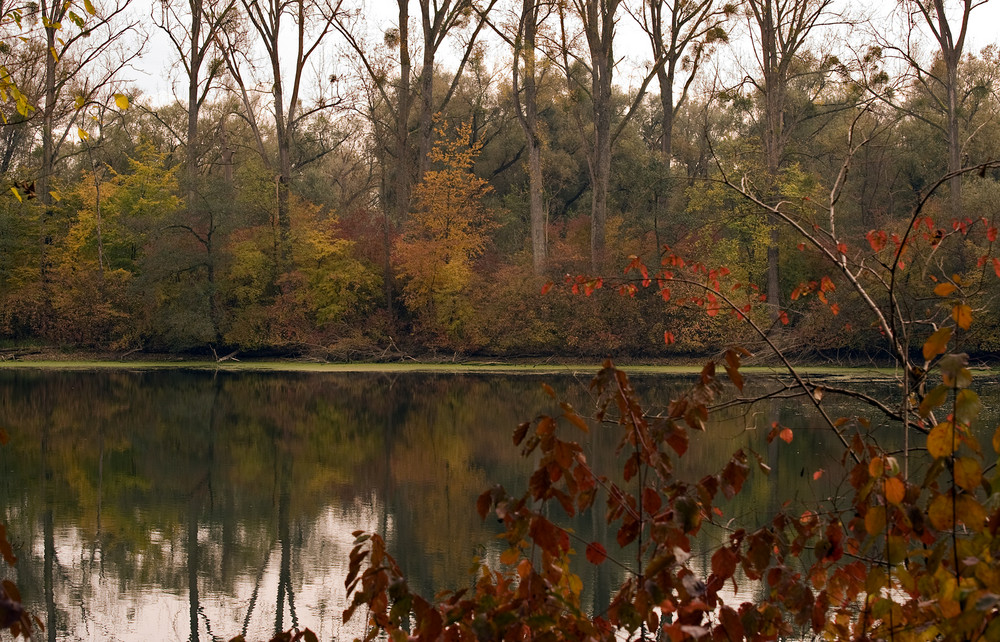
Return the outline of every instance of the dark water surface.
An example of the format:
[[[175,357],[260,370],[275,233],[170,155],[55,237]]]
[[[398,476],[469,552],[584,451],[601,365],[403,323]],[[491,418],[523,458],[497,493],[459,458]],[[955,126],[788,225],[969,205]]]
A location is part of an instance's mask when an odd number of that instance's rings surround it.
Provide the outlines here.
[[[477,495],[496,482],[520,493],[531,468],[510,442],[516,424],[558,408],[539,386],[545,380],[584,413],[589,409],[589,373],[578,376],[215,372],[162,370],[101,372],[0,370],[0,426],[10,434],[10,444],[0,448],[0,514],[20,559],[14,575],[30,608],[46,622],[48,640],[224,640],[241,633],[258,640],[291,626],[311,627],[323,639],[350,639],[359,632],[358,621],[342,624],[347,558],[356,528],[384,532],[390,549],[422,594],[470,585],[468,571],[475,555],[496,561],[501,551],[493,522],[481,523],[474,510]],[[773,401],[723,411],[693,443],[681,469],[694,479],[721,468],[736,448],[753,447],[773,468],[769,476],[753,473],[743,493],[725,509],[725,521],[754,522],[788,502],[810,504],[841,492],[839,459],[844,451],[828,429],[820,428],[800,400]],[[601,611],[624,571],[607,563],[598,568],[579,561],[590,609]],[[617,434],[610,428],[579,434],[594,468],[612,475]],[[651,408],[662,408],[685,384],[683,378],[647,375],[633,379]],[[600,515],[584,515],[569,524],[582,539],[615,541]],[[871,415],[870,411],[829,397],[823,402],[833,416]],[[792,444],[763,439],[774,421],[794,428]],[[708,525],[699,543],[709,551],[725,537],[723,529]],[[892,382],[871,382],[865,391],[888,399],[895,393]],[[996,412],[996,381],[982,382],[985,407]],[[885,434],[884,443],[902,443],[898,435]]]

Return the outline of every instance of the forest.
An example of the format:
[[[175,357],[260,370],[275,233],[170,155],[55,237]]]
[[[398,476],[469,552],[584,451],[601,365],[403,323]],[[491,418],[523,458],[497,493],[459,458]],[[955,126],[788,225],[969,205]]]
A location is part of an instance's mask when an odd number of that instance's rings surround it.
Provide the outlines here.
[[[442,355],[663,357],[717,353],[724,345],[758,340],[741,322],[745,300],[787,353],[818,360],[884,357],[878,321],[867,317],[858,293],[840,288],[827,263],[788,221],[797,221],[864,274],[905,237],[914,210],[932,262],[976,292],[980,323],[965,339],[966,349],[984,354],[1000,346],[996,303],[986,294],[1000,264],[993,255],[998,191],[998,49],[968,44],[981,2],[902,2],[881,22],[834,0],[540,1],[473,0],[397,2],[385,16],[354,0],[198,0],[153,2],[41,2],[3,4],[0,241],[0,345],[8,356],[42,346],[120,354],[135,352],[226,353],[368,359]],[[640,275],[639,267],[703,266],[702,285],[721,269],[743,298],[718,315],[710,294],[671,290]],[[898,283],[918,303],[935,284],[901,260]],[[170,78],[173,96],[147,95],[135,79],[144,65]]]
[[[628,376],[607,360],[588,390],[594,407],[578,411],[545,386],[559,410],[520,422],[512,440],[534,467],[522,496],[497,485],[478,496],[478,517],[496,521],[506,548],[496,559],[475,559],[471,586],[429,597],[413,591],[382,534],[357,530],[349,557],[344,621],[360,621],[366,639],[778,639],[1000,640],[999,430],[982,429],[975,362],[1000,350],[997,121],[1000,48],[972,44],[987,0],[899,0],[880,18],[873,7],[825,0],[399,0],[393,5],[346,0],[33,1],[0,3],[0,172],[0,356],[15,358],[42,347],[123,355],[141,352],[379,360],[419,357],[712,357],[687,390],[656,414],[645,409]],[[782,505],[762,527],[727,518],[728,502],[776,463],[744,447],[695,482],[682,474],[691,431],[704,431],[710,412],[788,398],[810,409],[815,424],[843,449],[838,471],[799,471],[804,483],[829,475],[837,493],[806,507]],[[795,369],[795,360],[892,364],[893,394],[877,395],[865,381],[818,381]],[[590,565],[619,564],[627,577],[599,614],[581,606],[581,581],[568,564],[578,550]],[[549,505],[568,516],[599,509],[616,541],[585,541],[550,518]],[[616,429],[615,470],[599,470],[571,436],[599,427]],[[753,398],[744,388],[743,362],[762,352],[783,363],[787,375]],[[18,587],[6,579],[0,591],[0,624],[18,636],[44,624],[21,609]],[[707,523],[726,534],[696,573],[692,542]],[[146,91],[135,78],[152,65],[170,77],[174,99]],[[841,415],[829,397],[849,397],[895,432],[889,439],[860,414]],[[768,450],[798,439],[778,416],[767,430]],[[17,557],[3,527],[0,552],[9,566]],[[280,632],[275,639],[316,639],[309,629]],[[737,584],[754,587],[750,599],[735,596]]]

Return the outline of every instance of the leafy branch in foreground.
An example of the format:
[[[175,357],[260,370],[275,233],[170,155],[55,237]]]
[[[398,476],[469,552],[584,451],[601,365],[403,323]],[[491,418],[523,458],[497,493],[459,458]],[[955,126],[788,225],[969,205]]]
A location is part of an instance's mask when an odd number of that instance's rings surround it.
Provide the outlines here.
[[[344,614],[346,622],[363,606],[367,610],[366,641],[384,633],[393,639],[447,640],[500,639],[611,640],[623,635],[672,640],[769,640],[787,636],[833,639],[947,640],[1000,639],[1000,504],[1000,475],[986,461],[972,426],[981,408],[962,343],[973,324],[973,298],[983,293],[988,264],[1000,274],[1000,263],[993,254],[997,233],[993,220],[954,220],[951,226],[936,224],[924,209],[950,174],[920,197],[907,220],[892,229],[868,231],[862,242],[842,235],[836,221],[840,186],[856,148],[852,146],[825,207],[815,208],[808,202],[767,204],[744,182],[722,181],[800,238],[800,249],[811,249],[829,272],[804,281],[791,293],[792,306],[776,311],[759,305],[769,298],[750,282],[731,284],[731,271],[687,260],[665,247],[657,273],[633,256],[622,280],[566,275],[571,292],[588,296],[610,284],[626,297],[655,285],[664,301],[701,308],[710,319],[727,310],[784,364],[796,384],[765,395],[801,392],[844,446],[841,461],[848,494],[795,512],[783,507],[756,531],[721,521],[723,502],[739,493],[750,472],[751,456],[765,474],[770,469],[759,453],[737,450],[721,471],[690,482],[677,473],[676,461],[686,455],[689,429],[702,430],[723,389],[712,361],[689,392],[672,403],[666,416],[647,415],[626,375],[607,362],[591,386],[598,400],[594,420],[619,427],[619,474],[613,478],[592,471],[579,443],[559,436],[560,422],[588,431],[591,424],[565,402],[560,417],[543,416],[517,427],[513,443],[538,460],[524,495],[513,495],[498,486],[480,496],[477,506],[481,519],[493,514],[502,522],[507,546],[498,568],[480,561],[474,588],[425,599],[413,593],[379,535],[357,532],[346,586],[354,601]],[[832,388],[871,405],[903,430],[902,460],[872,435],[864,418],[831,416],[822,400],[828,390],[810,381],[793,367],[774,325],[791,323],[797,302],[810,296],[835,318],[842,304],[851,306],[853,323],[868,316],[881,338],[881,350],[898,366],[901,393],[894,402]],[[557,502],[568,516],[594,509],[599,496],[604,499],[603,518],[617,529],[615,542],[580,542],[591,564],[615,560],[629,571],[604,612],[590,613],[581,608],[582,581],[570,569],[573,534],[549,519],[545,504]],[[692,540],[707,523],[727,530],[726,543],[711,552],[710,569],[700,575],[689,561],[696,552]],[[975,269],[954,268],[941,250],[945,243],[958,243],[978,258]],[[735,388],[742,393],[741,359],[750,353],[730,348],[720,360]],[[770,435],[791,441],[792,432],[777,425]],[[983,223],[985,244],[969,234]],[[1000,428],[991,446],[1000,455]],[[962,172],[994,168],[990,162]],[[911,445],[911,431],[924,441]]]
[[[620,475],[613,478],[592,471],[579,443],[560,436],[561,424],[588,432],[592,424],[565,402],[560,416],[543,416],[518,426],[512,441],[538,460],[525,493],[515,496],[499,486],[482,493],[476,505],[481,519],[493,514],[503,525],[504,551],[498,567],[479,561],[473,589],[441,592],[430,601],[414,593],[379,535],[357,531],[346,585],[353,602],[343,615],[347,622],[362,608],[367,612],[365,639],[476,640],[522,639],[611,640],[624,633],[650,639],[767,640],[789,635],[833,639],[953,640],[996,639],[1000,632],[1000,574],[996,570],[1000,545],[997,470],[983,467],[983,453],[971,427],[981,408],[965,355],[948,352],[953,331],[933,332],[922,347],[941,380],[922,400],[917,411],[922,422],[929,422],[921,476],[907,474],[895,455],[859,429],[850,434],[842,457],[850,501],[792,513],[783,509],[756,531],[732,526],[724,544],[712,552],[707,577],[688,562],[697,554],[693,539],[707,523],[723,528],[723,501],[740,493],[754,460],[765,474],[769,470],[760,454],[740,449],[721,470],[691,482],[676,473],[676,463],[687,453],[689,429],[702,430],[724,387],[710,361],[690,391],[672,402],[665,417],[646,414],[627,376],[608,362],[590,385],[598,400],[593,420],[618,427]],[[577,545],[593,565],[615,560],[629,571],[604,613],[588,613],[581,606],[582,580],[569,569]],[[615,542],[584,542],[549,518],[544,505],[556,501],[568,516],[594,509],[602,496],[606,521],[617,527]],[[730,349],[721,362],[735,388],[742,391],[741,352]],[[845,432],[858,422],[844,416],[830,421]],[[951,402],[946,419],[933,421],[934,412]],[[1000,428],[991,445],[1000,455]],[[635,561],[622,561],[634,550]],[[965,319],[952,320],[961,329]]]

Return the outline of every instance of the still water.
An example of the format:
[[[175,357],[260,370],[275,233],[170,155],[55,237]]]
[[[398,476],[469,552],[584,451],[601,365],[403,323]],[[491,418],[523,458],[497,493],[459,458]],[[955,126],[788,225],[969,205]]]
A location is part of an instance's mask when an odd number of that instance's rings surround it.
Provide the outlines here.
[[[30,609],[46,622],[48,640],[226,640],[240,633],[259,641],[292,626],[309,627],[324,640],[350,639],[359,633],[359,619],[344,625],[346,565],[355,529],[379,531],[421,594],[470,585],[469,569],[475,556],[495,560],[501,552],[493,522],[481,523],[475,512],[475,497],[496,482],[521,493],[531,466],[510,443],[515,425],[559,407],[539,386],[544,380],[585,414],[592,401],[587,390],[592,372],[576,376],[283,373],[161,370],[98,372],[0,370],[0,423],[11,439],[0,451],[0,516],[20,559],[15,572],[0,569],[0,577],[14,577]],[[742,494],[726,510],[725,518],[749,524],[787,503],[811,504],[839,492],[841,447],[829,431],[817,427],[800,400],[773,401],[724,411],[694,440],[682,469],[694,479],[720,469],[737,447],[754,448],[773,469],[768,476],[755,471]],[[594,567],[580,560],[589,609],[600,612],[623,575],[612,563]],[[609,428],[578,434],[595,469],[613,474],[618,434]],[[662,409],[685,384],[683,378],[646,375],[633,379],[651,410]],[[584,540],[615,541],[599,515],[584,515],[568,524]],[[792,444],[764,439],[773,421],[794,428]],[[824,402],[835,417],[869,412],[832,399]],[[724,531],[707,526],[701,540],[707,550],[722,540]],[[891,396],[892,383],[872,383],[868,391]]]

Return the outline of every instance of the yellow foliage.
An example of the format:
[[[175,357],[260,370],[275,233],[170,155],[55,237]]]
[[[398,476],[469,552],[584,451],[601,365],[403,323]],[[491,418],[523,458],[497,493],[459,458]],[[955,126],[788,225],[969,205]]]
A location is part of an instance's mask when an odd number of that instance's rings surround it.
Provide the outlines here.
[[[450,136],[446,124],[437,130],[439,138],[429,157],[440,168],[426,172],[422,181],[414,190],[414,209],[397,246],[401,274],[407,281],[403,291],[406,302],[414,310],[451,330],[460,324],[468,306],[464,296],[471,281],[473,261],[483,253],[489,241],[489,232],[493,229],[490,212],[482,206],[481,200],[491,189],[487,182],[473,174],[472,169],[481,148],[480,142],[470,144],[471,124],[462,124]]]

